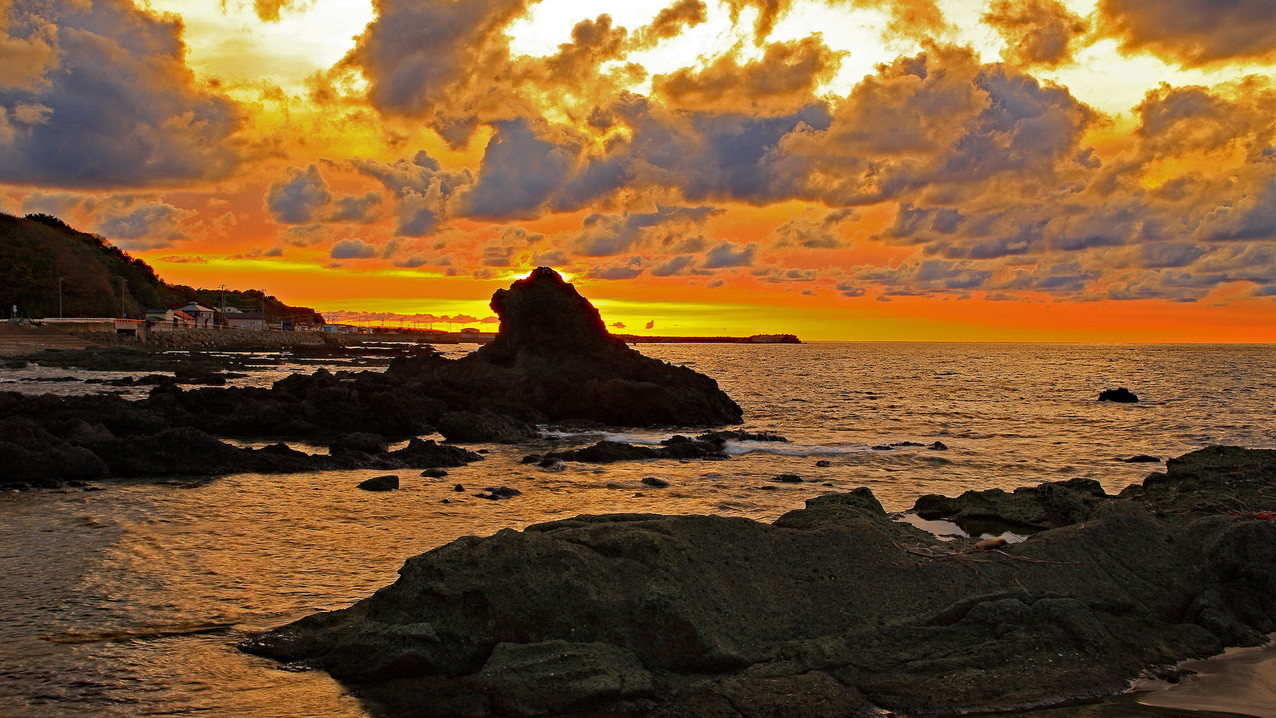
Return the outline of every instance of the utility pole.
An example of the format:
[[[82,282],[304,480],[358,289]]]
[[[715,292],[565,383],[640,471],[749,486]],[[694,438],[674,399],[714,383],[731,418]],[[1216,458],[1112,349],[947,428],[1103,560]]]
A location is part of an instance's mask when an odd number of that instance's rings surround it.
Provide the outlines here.
[[[124,277],[118,277],[121,289],[121,318],[127,318],[126,285],[126,281]]]
[[[63,309],[63,286],[64,278],[59,276],[58,281],[59,312],[59,319],[64,318]]]
[[[221,292],[221,297],[220,301],[221,305],[221,312],[223,324],[224,326],[226,321],[225,314],[225,284],[220,284],[219,288]]]

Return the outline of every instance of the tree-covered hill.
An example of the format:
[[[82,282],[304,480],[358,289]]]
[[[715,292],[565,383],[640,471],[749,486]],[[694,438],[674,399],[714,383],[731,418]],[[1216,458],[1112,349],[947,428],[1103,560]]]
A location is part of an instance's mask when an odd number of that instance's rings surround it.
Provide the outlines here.
[[[194,301],[220,310],[224,295],[219,289],[201,289],[164,283],[149,265],[110,244],[103,237],[76,230],[54,216],[36,214],[19,217],[0,212],[0,318],[8,318],[12,307],[17,306],[19,316],[35,318],[59,317],[59,277],[62,281],[62,314],[67,317],[118,317],[122,314],[139,319],[144,308],[177,308]],[[299,323],[323,324],[323,319],[311,308],[289,306],[259,290],[225,290],[224,305],[247,311],[264,311],[269,322],[291,317]]]

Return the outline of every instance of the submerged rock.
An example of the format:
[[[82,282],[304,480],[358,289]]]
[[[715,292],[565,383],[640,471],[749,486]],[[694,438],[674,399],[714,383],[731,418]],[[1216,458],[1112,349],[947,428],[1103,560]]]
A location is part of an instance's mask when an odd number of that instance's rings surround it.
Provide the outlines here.
[[[1043,531],[1020,543],[979,552],[971,540],[945,543],[910,526],[891,521],[868,489],[819,497],[770,524],[726,516],[586,515],[480,538],[466,537],[406,561],[396,582],[345,610],[319,613],[246,641],[239,648],[278,660],[323,669],[391,712],[424,716],[555,715],[567,712],[625,712],[659,716],[872,716],[883,711],[940,714],[1022,709],[1118,692],[1145,669],[1220,651],[1225,645],[1260,643],[1276,626],[1276,521],[1220,513],[1180,513],[1183,497],[1224,483],[1238,495],[1270,482],[1276,453],[1240,454],[1230,450],[1184,457],[1162,478],[1150,479],[1126,501],[1099,497],[1083,523]],[[1254,509],[1276,510],[1271,490],[1257,492]]]

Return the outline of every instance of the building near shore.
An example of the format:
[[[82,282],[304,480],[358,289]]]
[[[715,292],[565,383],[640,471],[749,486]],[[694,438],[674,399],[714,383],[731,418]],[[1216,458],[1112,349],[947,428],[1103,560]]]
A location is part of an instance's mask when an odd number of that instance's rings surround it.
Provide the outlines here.
[[[233,329],[255,331],[263,331],[267,329],[263,314],[259,312],[232,312],[228,310],[223,316],[227,327]]]
[[[218,313],[212,309],[195,302],[189,304],[179,309],[193,319],[196,328],[211,328],[217,325],[216,317]]]
[[[145,309],[144,316],[148,331],[161,331],[192,328],[196,327],[196,321],[191,315],[181,310],[171,309]]]

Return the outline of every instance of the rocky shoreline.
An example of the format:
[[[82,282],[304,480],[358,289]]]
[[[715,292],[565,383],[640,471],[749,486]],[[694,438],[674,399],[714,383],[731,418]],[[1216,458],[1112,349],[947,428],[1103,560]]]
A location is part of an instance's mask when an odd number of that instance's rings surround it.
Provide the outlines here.
[[[142,368],[161,358],[173,362],[180,376],[141,378],[156,384],[145,399],[128,401],[116,396],[32,396],[0,391],[0,488],[51,487],[72,481],[117,477],[224,474],[238,472],[290,473],[340,468],[428,468],[475,460],[477,455],[419,439],[437,432],[450,442],[521,442],[536,436],[536,425],[566,423],[576,426],[715,426],[741,422],[742,410],[707,376],[642,355],[609,334],[597,310],[556,272],[543,268],[493,295],[492,306],[502,321],[498,338],[471,354],[453,361],[424,346],[399,350],[384,371],[321,371],[284,377],[269,388],[233,387],[184,388],[183,383],[222,384],[225,377],[186,357],[126,351],[110,353],[117,367]],[[226,444],[223,438],[291,440],[338,446],[355,434],[374,434],[382,446],[393,440],[412,440],[408,449],[307,454],[280,443],[256,450]]]
[[[1119,693],[1140,676],[1172,674],[1176,661],[1215,654],[1227,646],[1260,644],[1276,627],[1276,451],[1216,447],[1187,454],[1118,495],[1085,500],[1021,543],[981,551],[972,538],[948,542],[889,517],[868,489],[822,496],[768,524],[734,517],[640,515],[581,516],[481,538],[466,537],[406,561],[396,582],[347,609],[317,614],[244,642],[241,649],[295,666],[325,669],[381,712],[424,716],[549,716],[578,712],[654,716],[880,716],[885,711],[938,715],[1020,710]],[[1008,495],[991,517],[1013,521],[1073,487],[1048,484]]]

